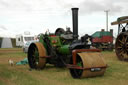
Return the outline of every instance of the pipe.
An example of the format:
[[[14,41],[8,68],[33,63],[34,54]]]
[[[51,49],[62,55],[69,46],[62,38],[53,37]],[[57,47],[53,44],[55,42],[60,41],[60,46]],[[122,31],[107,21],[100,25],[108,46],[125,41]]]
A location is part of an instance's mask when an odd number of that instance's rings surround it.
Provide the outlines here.
[[[78,12],[79,8],[72,8],[72,14],[73,26],[73,39],[78,39]]]

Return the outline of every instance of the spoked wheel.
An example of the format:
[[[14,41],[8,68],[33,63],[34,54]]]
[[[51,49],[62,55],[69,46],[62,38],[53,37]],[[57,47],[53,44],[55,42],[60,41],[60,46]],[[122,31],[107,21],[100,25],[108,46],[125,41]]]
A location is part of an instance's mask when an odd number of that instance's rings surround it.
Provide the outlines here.
[[[123,32],[119,34],[116,40],[115,47],[116,54],[119,60],[126,61],[128,61],[128,33],[127,32]]]
[[[46,56],[46,51],[43,45],[44,44],[42,44],[38,42],[37,43],[33,43],[29,46],[28,53],[28,60],[30,68],[35,69],[43,69],[46,63],[46,58],[43,58],[43,56]]]
[[[71,76],[74,78],[81,78],[83,71],[82,69],[70,69]],[[77,66],[83,67],[83,63],[79,55],[77,55],[76,59],[77,57],[76,62]],[[71,63],[73,62],[71,58],[70,64],[73,64]]]

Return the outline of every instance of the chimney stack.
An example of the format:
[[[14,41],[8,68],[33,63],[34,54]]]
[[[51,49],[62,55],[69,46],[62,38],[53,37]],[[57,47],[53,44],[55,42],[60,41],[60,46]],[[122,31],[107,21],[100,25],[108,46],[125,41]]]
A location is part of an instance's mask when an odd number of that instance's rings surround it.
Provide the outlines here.
[[[73,39],[78,39],[78,12],[79,8],[72,8],[72,14],[73,26]]]

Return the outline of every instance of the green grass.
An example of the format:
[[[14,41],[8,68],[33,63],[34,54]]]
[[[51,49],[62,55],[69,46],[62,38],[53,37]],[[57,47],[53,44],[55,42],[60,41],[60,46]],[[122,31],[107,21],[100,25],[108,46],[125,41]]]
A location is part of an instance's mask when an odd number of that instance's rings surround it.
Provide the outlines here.
[[[30,75],[27,74],[27,73],[15,70],[16,69],[12,69],[12,70],[7,68],[7,67],[3,65],[3,68],[0,64],[0,69],[1,69],[4,71],[0,71],[0,74],[1,78],[6,79],[4,80],[8,81],[13,84],[20,85],[34,85],[38,84],[38,80],[34,78]]]
[[[102,56],[103,56],[105,60],[108,65],[108,67],[104,75],[104,76],[97,77],[91,78],[77,79],[73,79],[70,74],[68,69],[66,68],[56,68],[52,65],[47,65],[45,69],[40,71],[34,70],[30,71],[28,65],[13,66],[9,66],[7,60],[3,61],[4,59],[8,59],[10,55],[11,57],[15,62],[21,60],[25,58],[26,54],[21,51],[20,52],[18,51],[19,52],[0,53],[0,85],[127,85],[128,83],[128,62],[119,61],[116,56],[114,52],[102,52]]]

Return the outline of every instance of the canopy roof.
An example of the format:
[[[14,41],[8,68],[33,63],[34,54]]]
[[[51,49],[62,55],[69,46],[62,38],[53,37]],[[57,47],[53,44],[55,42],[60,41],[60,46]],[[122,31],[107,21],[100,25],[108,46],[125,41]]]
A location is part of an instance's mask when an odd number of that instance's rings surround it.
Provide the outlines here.
[[[128,16],[122,16],[124,17],[119,17],[117,20],[117,21],[112,22],[111,25],[115,25],[119,24],[128,23]]]
[[[92,33],[92,37],[96,38],[95,37],[101,38],[103,36],[112,36],[112,34],[111,33],[106,31],[102,32],[103,31],[99,31],[95,32],[93,35]]]

